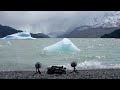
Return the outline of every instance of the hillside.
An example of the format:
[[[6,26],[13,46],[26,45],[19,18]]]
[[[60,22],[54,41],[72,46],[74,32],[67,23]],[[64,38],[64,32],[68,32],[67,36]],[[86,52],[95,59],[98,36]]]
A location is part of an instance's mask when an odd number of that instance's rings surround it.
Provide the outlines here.
[[[103,36],[104,35],[109,34],[113,32],[118,29],[120,29],[120,12],[115,12],[113,13],[109,15],[108,15],[104,18],[103,19],[100,23],[98,22],[97,22],[92,25],[86,25],[80,26],[76,28],[75,28],[72,30],[70,30],[72,31],[68,30],[69,31],[71,32],[66,32],[62,35],[58,36],[58,38],[99,38]]]
[[[20,32],[24,32],[21,30],[17,30],[11,27],[7,26],[0,25],[0,38],[6,37],[8,35],[14,34]],[[38,33],[36,34],[30,33],[31,35],[31,37],[36,38],[49,38],[49,36],[42,33]]]
[[[64,37],[69,38],[98,38],[104,35],[104,34],[108,34],[116,30],[117,29],[119,29],[114,27],[112,28],[105,28],[99,27],[97,28],[90,28],[83,30],[78,30],[78,28],[69,33],[61,35],[62,36],[58,36],[58,38],[66,38]]]
[[[113,32],[109,34],[104,34],[106,35],[101,36],[101,38],[120,38],[120,29],[116,30]]]

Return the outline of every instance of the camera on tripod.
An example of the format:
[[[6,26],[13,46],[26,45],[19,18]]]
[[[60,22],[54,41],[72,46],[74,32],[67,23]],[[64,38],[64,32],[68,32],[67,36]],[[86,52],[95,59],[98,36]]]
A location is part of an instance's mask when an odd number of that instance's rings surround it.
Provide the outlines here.
[[[52,67],[48,67],[47,70],[47,74],[66,74],[66,68],[62,66],[50,66]]]

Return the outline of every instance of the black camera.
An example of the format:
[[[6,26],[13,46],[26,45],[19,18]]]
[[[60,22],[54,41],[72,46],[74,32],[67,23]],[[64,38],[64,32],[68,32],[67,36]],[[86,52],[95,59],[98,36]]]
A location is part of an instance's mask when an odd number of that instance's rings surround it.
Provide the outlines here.
[[[66,68],[62,66],[51,66],[53,67],[48,67],[47,72],[47,74],[66,74]]]

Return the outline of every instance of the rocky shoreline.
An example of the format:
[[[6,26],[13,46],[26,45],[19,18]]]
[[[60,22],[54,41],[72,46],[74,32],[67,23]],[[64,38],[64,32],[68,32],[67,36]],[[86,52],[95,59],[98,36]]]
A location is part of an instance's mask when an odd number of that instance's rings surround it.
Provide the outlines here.
[[[0,79],[120,79],[120,69],[94,69],[92,70],[81,70],[77,71],[80,73],[69,73],[72,71],[67,71],[67,72],[66,74],[58,75],[57,74],[49,75],[45,72],[43,71],[41,75],[37,74],[34,75],[35,71],[1,71],[0,74]]]

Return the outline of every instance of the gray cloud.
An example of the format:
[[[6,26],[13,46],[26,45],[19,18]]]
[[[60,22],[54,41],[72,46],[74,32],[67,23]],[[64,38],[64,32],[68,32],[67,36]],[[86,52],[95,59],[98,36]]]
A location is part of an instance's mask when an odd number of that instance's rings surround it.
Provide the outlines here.
[[[97,17],[102,17],[99,19],[101,19],[105,12],[106,11],[0,11],[0,24],[5,25],[7,25],[17,29],[20,29],[26,31],[35,33],[40,32],[47,34],[47,33],[51,32],[55,31],[53,32],[60,31],[64,31],[68,30],[73,27],[76,27],[83,24],[90,24],[92,20],[92,18]]]

